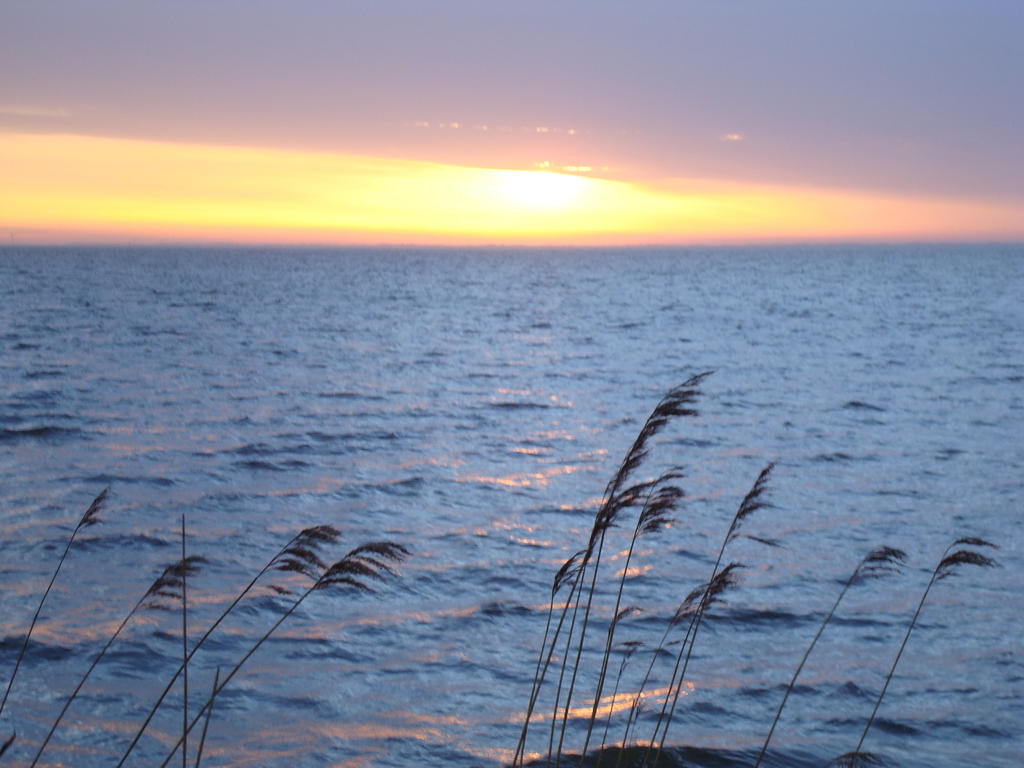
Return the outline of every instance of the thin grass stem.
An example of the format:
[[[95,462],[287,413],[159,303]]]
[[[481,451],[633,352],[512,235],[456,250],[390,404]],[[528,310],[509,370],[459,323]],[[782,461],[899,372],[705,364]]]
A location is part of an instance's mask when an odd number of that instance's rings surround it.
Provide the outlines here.
[[[202,756],[209,726],[213,711],[213,703],[211,699],[210,707],[207,710],[206,716],[203,727],[197,752],[195,764],[195,768],[200,768]],[[220,672],[220,667],[218,666],[215,671],[215,675],[213,685],[213,691],[217,690]]]
[[[622,678],[627,664],[632,656],[642,644],[640,641],[628,641],[622,644],[625,649],[616,677],[608,713],[606,717],[601,742],[598,751],[598,758],[596,768],[600,768],[607,743],[607,739],[610,728],[612,718],[615,712],[615,707]]]
[[[144,605],[161,597],[176,596],[173,590],[182,585],[185,574],[196,570],[199,563],[203,562],[201,558],[182,559],[183,560],[164,569],[162,573],[139,599],[120,623],[103,647],[93,660],[87,670],[66,700],[61,710],[39,748],[29,768],[33,768],[37,764],[66,713],[97,665],[130,621]]]
[[[681,472],[677,467],[663,474],[650,485],[633,531],[619,582],[612,614],[613,618],[609,625],[589,723],[580,758],[581,768],[586,755],[600,703],[609,660],[614,641],[614,634],[617,627],[623,594],[628,573],[638,538],[644,533],[658,531],[668,520],[668,514],[683,493],[677,486],[666,484],[670,481],[681,477]]]
[[[787,686],[786,690],[777,710],[770,728],[755,763],[754,768],[759,768],[763,760],[788,698],[793,690],[799,676],[818,640],[831,620],[850,587],[863,575],[876,576],[886,572],[898,569],[905,559],[905,552],[884,546],[871,552],[861,560],[845,583],[831,608],[820,625],[810,644],[805,651]]]
[[[629,711],[622,741],[623,747],[628,746],[632,726],[639,717],[643,693],[650,678],[659,654],[664,648],[668,637],[676,623],[676,618],[680,616],[681,605],[675,616],[668,624],[657,647],[652,655],[646,671]],[[616,764],[616,768],[621,768],[622,754],[620,754]]]
[[[559,768],[572,700],[583,650],[592,607],[593,597],[595,590],[605,536],[603,529],[599,539],[590,585],[587,596],[576,653],[564,706],[561,729],[556,756],[555,768]]]
[[[707,609],[714,600],[716,590],[721,593],[735,582],[730,578],[721,579],[722,575],[730,574],[739,565],[735,563],[718,572],[727,546],[738,537],[741,526],[748,517],[758,510],[768,505],[763,500],[768,478],[775,465],[770,462],[760,473],[753,485],[744,498],[734,516],[719,550],[708,586],[695,614],[689,641],[681,646],[677,660],[677,668],[684,652],[685,656],[678,677],[675,681],[675,691],[670,690],[666,703],[671,697],[672,703],[666,717],[664,704],[651,743],[657,742],[656,757],[653,765],[657,766],[681,692],[700,626]],[[645,755],[644,765],[647,765],[651,751],[650,747]],[[661,738],[657,737],[659,726],[661,730]]]
[[[579,574],[579,560],[585,553],[581,550],[568,559],[558,571],[552,583],[551,598],[548,611],[544,636],[542,641],[529,702],[512,764],[513,768],[521,765],[524,755],[528,729],[547,671],[550,666],[566,616],[567,602],[562,610],[549,646],[548,640],[557,594],[565,583],[571,583],[574,591]]]
[[[950,555],[950,550],[959,545],[995,547],[995,545],[977,538],[960,538],[947,547],[935,568],[918,604],[895,657],[886,676],[884,683],[856,747],[854,753],[861,753],[861,748],[866,737],[873,724],[880,705],[884,697],[929,593],[933,585],[939,580],[952,575],[957,567],[964,564],[992,567],[996,566],[996,561],[969,550],[960,550]]]
[[[195,644],[186,657],[186,661],[190,661],[194,655],[231,612],[253,588],[259,579],[283,560],[291,552],[297,548],[314,549],[322,543],[334,543],[340,535],[336,528],[328,525],[321,525],[305,529],[294,536],[269,560],[222,612]],[[184,670],[184,662],[170,678],[118,762],[116,768],[122,768],[144,733],[164,700],[176,682],[178,677]]]
[[[183,683],[182,710],[183,745],[182,752],[182,768],[187,768],[187,758],[188,746],[186,728],[188,721],[188,633],[187,616],[188,612],[187,593],[187,575],[183,573],[182,580],[182,665],[183,669],[182,676]],[[186,556],[186,541],[185,516],[184,513],[181,517],[181,558],[184,563]]]
[[[361,579],[368,578],[380,579],[387,575],[393,574],[393,570],[381,560],[402,560],[409,552],[402,546],[389,542],[376,542],[359,546],[343,558],[321,572],[312,585],[304,591],[240,659],[217,686],[193,718],[159,767],[165,768],[183,744],[188,734],[211,707],[219,694],[230,682],[246,662],[281,625],[313,592],[335,586],[345,585],[369,592],[373,591]],[[293,561],[277,566],[283,570],[297,570]]]
[[[159,768],[165,768],[183,744],[187,736],[202,717],[213,705],[216,697],[238,672],[244,664],[297,608],[302,604],[306,598],[316,590],[317,585],[315,584],[306,590],[250,648],[232,668],[222,682],[214,688],[210,696],[197,713],[192,721],[184,728],[184,732],[174,745],[171,751],[161,763]]]
[[[565,651],[562,657],[551,720],[547,758],[547,765],[551,766],[551,759],[554,754],[554,736],[557,725],[559,704],[566,673],[568,659],[571,653],[573,636],[580,608],[579,596],[589,559],[584,555],[577,578],[574,582],[566,605],[565,612],[572,604],[572,613],[566,639]]]
[[[72,545],[81,529],[100,522],[98,515],[108,496],[109,488],[105,488],[95,498],[89,506],[81,519],[72,532],[47,586],[38,604],[16,659],[15,665],[10,677],[0,704],[0,716],[2,714],[28,645],[42,609]]]

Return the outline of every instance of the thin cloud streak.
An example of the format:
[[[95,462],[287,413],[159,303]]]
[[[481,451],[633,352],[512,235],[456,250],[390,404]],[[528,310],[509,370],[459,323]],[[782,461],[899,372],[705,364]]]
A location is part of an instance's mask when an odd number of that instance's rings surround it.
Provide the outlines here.
[[[21,117],[34,118],[68,118],[72,114],[67,110],[63,109],[31,105],[5,104],[0,104],[0,117],[13,117],[17,118]]]

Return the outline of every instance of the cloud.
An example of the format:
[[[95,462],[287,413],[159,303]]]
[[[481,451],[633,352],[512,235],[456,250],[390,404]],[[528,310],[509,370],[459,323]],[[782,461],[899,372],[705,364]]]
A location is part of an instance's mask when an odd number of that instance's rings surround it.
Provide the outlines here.
[[[734,132],[730,132],[732,133],[727,133],[720,136],[719,140],[723,142],[734,143],[742,142],[745,138],[742,133]]]
[[[0,117],[29,117],[58,118],[66,118],[71,115],[67,110],[60,108],[52,108],[33,105],[24,105],[0,104]]]
[[[586,174],[591,173],[596,169],[592,166],[586,165],[556,165],[546,160],[534,164],[534,167],[538,170],[569,174]],[[596,170],[606,172],[611,169],[605,165]]]
[[[457,121],[444,121],[414,120],[411,124],[414,129],[466,130],[478,132],[518,133],[525,134],[544,135],[559,134],[574,137],[582,135],[586,131],[576,127],[567,127],[546,125],[536,126],[519,126],[479,123],[469,124]]]

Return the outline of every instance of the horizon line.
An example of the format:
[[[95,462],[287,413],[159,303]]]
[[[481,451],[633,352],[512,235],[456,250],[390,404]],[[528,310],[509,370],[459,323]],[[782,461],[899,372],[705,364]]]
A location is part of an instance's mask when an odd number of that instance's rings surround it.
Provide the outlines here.
[[[280,249],[287,250],[378,250],[389,249],[446,250],[496,249],[513,250],[598,250],[621,249],[682,249],[705,248],[724,249],[832,246],[838,247],[967,246],[1013,246],[1024,247],[1024,238],[947,238],[930,239],[842,238],[836,239],[792,238],[794,239],[761,240],[607,243],[531,243],[509,242],[477,243],[437,243],[343,242],[335,243],[258,241],[246,242],[207,240],[157,240],[136,242],[119,240],[102,241],[74,240],[19,242],[15,240],[0,242],[0,250],[58,248],[164,249],[195,248],[214,250]]]

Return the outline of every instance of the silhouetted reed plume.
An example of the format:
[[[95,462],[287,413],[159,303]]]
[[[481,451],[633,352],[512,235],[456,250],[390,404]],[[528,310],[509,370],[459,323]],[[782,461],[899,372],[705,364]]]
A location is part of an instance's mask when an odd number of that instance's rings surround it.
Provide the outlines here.
[[[573,574],[569,596],[562,611],[548,657],[553,656],[567,614],[569,618],[549,734],[549,754],[555,754],[555,765],[559,763],[582,655],[586,640],[607,532],[617,524],[619,516],[627,509],[641,507],[649,499],[656,480],[630,484],[633,472],[642,464],[648,453],[650,440],[662,430],[674,417],[698,415],[694,405],[699,394],[699,385],[710,373],[700,373],[669,391],[659,402],[647,419],[606,488],[592,527],[587,546],[579,560],[578,571]],[[527,717],[513,764],[521,762],[529,721]],[[564,702],[561,697],[567,673],[569,678]],[[554,743],[556,729],[559,733],[557,750]],[[546,670],[542,664],[541,684]],[[585,585],[589,569],[590,583]],[[562,724],[558,728],[559,712]]]
[[[318,554],[320,547],[338,542],[341,533],[331,525],[318,525],[301,531],[293,537],[271,557],[204,633],[196,643],[167,683],[117,764],[117,768],[121,768],[135,747],[179,676],[193,656],[230,613],[255,586],[261,577],[271,570],[296,571],[309,575],[325,567]],[[284,587],[271,585],[277,594],[289,594],[288,590]]]
[[[132,618],[141,610],[147,608],[166,608],[163,601],[168,600],[184,603],[187,576],[198,573],[200,565],[207,561],[203,558],[194,556],[186,558],[166,567],[161,574],[150,586],[129,611],[99,652],[67,699],[32,761],[31,766],[35,766],[38,762],[71,704],[77,696],[97,665]]]
[[[99,515],[108,496],[109,487],[100,492],[91,503],[72,532],[48,584],[39,602],[16,659],[15,665],[0,704],[0,714],[2,714],[25,652],[43,606],[61,569],[71,547],[80,530],[101,522]]]
[[[299,572],[315,580],[311,586],[301,593],[278,619],[256,642],[226,674],[188,725],[160,766],[164,768],[182,746],[187,736],[245,663],[297,608],[314,592],[342,586],[365,592],[374,592],[366,580],[380,580],[396,574],[390,563],[401,562],[410,552],[403,546],[394,542],[383,541],[364,544],[352,550],[342,558],[318,573],[309,564],[320,560],[311,552],[301,554],[293,551],[275,566],[278,570]]]
[[[850,587],[862,579],[876,578],[896,572],[900,569],[905,561],[906,555],[903,551],[885,546],[873,550],[862,559],[845,583],[834,603],[819,627],[810,644],[805,651],[789,682],[754,766],[756,768],[761,764],[787,701],[806,662],[818,641]]]
[[[884,683],[856,747],[854,751],[847,755],[859,755],[865,739],[874,722],[879,707],[886,693],[900,659],[931,589],[935,583],[956,574],[960,566],[969,565],[984,567],[997,567],[997,561],[969,549],[961,549],[950,553],[954,548],[960,546],[996,548],[994,544],[976,537],[964,537],[956,540],[946,549],[933,571],[930,579],[920,599],[897,653],[887,674]]]
[[[695,416],[700,383],[710,374],[702,372],[670,391],[653,410],[607,486],[592,527],[586,548],[565,562],[553,581],[550,606],[526,714],[512,765],[520,765],[524,756],[527,733],[537,701],[556,649],[561,645],[562,653],[548,738],[548,761],[559,767],[589,623],[591,619],[606,536],[628,509],[639,508],[616,587],[579,763],[584,762],[602,702],[616,630],[624,616],[635,609],[622,609],[625,586],[639,537],[662,530],[685,495],[676,481],[683,477],[682,469],[674,468],[655,479],[637,482],[630,478],[648,455],[650,440],[676,416]],[[772,464],[763,470],[734,515],[707,583],[691,593],[675,613],[629,710],[623,744],[628,744],[630,729],[639,713],[642,695],[657,656],[673,627],[688,624],[650,745],[663,741],[675,710],[698,629],[705,611],[736,582],[739,563],[721,566],[726,547],[737,538],[745,519],[766,505],[764,494]],[[621,662],[601,745],[603,749],[622,674],[630,651]],[[551,629],[558,592],[564,585],[570,588],[553,633]]]
[[[604,714],[603,732],[595,760],[598,768],[611,750],[616,750],[616,768],[628,765],[657,768],[684,689],[700,628],[709,611],[736,585],[744,565],[726,560],[730,546],[741,536],[772,547],[780,545],[772,539],[746,533],[746,523],[759,511],[770,506],[765,495],[775,464],[767,464],[740,503],[721,542],[707,581],[687,593],[669,619],[636,691],[630,694],[621,744],[607,744],[627,665],[641,647],[641,641],[616,642],[616,632],[627,616],[640,610],[634,606],[623,607],[627,581],[640,537],[665,528],[685,495],[678,483],[684,472],[676,467],[652,480],[636,481],[632,476],[647,457],[651,440],[674,416],[694,416],[699,385],[708,374],[704,372],[672,390],[655,408],[606,487],[585,547],[565,561],[553,578],[542,644],[536,663],[528,705],[511,766],[517,768],[525,760],[528,731],[553,664],[558,669],[547,737],[547,765],[560,768],[571,713],[590,712],[578,759],[580,768],[587,764],[587,754],[600,712]],[[624,561],[611,590],[599,593],[610,609],[593,696],[584,709],[572,708],[588,630],[592,622],[606,537],[633,510],[639,510],[631,521],[632,533],[621,552]],[[831,768],[867,768],[883,764],[880,757],[861,749],[932,586],[964,565],[993,566],[995,561],[973,550],[994,545],[979,538],[961,538],[946,549],[924,591],[855,750],[832,760]],[[802,656],[785,689],[753,768],[761,767],[786,704],[809,657],[852,585],[898,572],[905,561],[905,552],[885,545],[868,552],[849,575]],[[675,645],[673,669],[666,688],[654,690],[661,704],[651,736],[643,742],[634,735],[659,656]],[[603,696],[613,652],[621,655],[610,700]]]
[[[650,744],[657,744],[654,754],[654,764],[657,764],[685,682],[687,669],[695,646],[696,638],[706,611],[713,603],[722,599],[722,595],[738,581],[738,569],[745,567],[738,563],[731,563],[720,571],[720,566],[728,546],[740,536],[740,532],[746,520],[756,512],[768,506],[764,498],[768,479],[775,465],[771,462],[760,473],[752,486],[741,502],[732,520],[721,545],[709,579],[690,621],[687,631],[679,650],[669,687],[669,691],[660,712]],[[643,763],[648,764],[652,751],[650,747]],[[665,712],[670,699],[672,703]],[[657,736],[661,728],[661,737]]]

